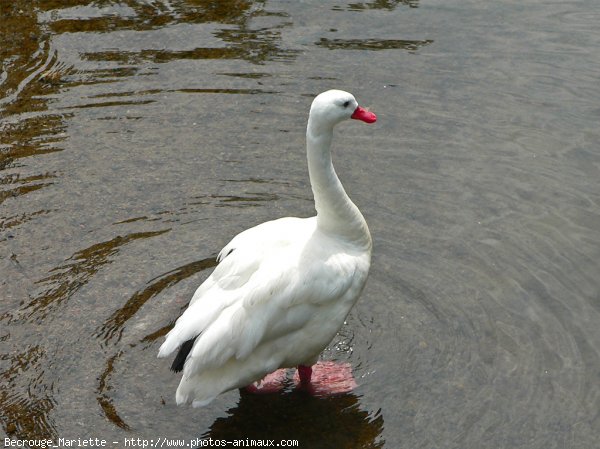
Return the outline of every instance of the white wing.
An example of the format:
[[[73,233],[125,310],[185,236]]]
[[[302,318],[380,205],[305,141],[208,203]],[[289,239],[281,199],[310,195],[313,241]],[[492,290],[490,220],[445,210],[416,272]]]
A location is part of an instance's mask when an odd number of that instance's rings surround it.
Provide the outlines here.
[[[177,349],[184,342],[199,335],[184,368],[184,377],[220,366],[232,358],[244,359],[262,342],[269,341],[302,328],[315,314],[315,308],[342,297],[353,284],[356,261],[342,251],[333,252],[331,242],[323,244],[322,235],[316,235],[316,219],[283,218],[256,226],[237,235],[219,254],[220,263],[212,274],[197,290],[187,310],[179,319],[160,349],[158,357],[165,357]]]

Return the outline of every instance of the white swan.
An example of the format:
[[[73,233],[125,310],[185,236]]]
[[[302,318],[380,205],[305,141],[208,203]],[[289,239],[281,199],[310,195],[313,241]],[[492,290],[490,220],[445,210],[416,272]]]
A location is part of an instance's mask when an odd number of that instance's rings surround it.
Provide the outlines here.
[[[337,333],[365,285],[370,265],[372,241],[365,219],[346,193],[333,168],[330,149],[334,125],[351,117],[371,124],[376,121],[376,115],[360,107],[352,94],[338,90],[331,90],[317,95],[311,106],[307,129],[307,155],[310,179],[315,201],[316,217],[306,218],[286,217],[260,224],[237,235],[218,254],[219,264],[210,276],[196,291],[187,309],[178,320],[160,348],[158,357],[165,357],[180,349],[171,368],[175,371],[183,370],[183,376],[176,393],[176,404],[190,403],[195,407],[206,405],[222,392],[247,386],[279,368],[297,366],[302,384],[310,382],[311,368],[321,352]]]

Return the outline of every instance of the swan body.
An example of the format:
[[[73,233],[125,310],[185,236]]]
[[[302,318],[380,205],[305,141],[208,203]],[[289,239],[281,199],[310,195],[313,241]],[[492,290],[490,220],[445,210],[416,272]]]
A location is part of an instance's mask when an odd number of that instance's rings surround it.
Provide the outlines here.
[[[359,107],[353,96],[347,92],[332,90],[318,95],[312,103],[307,130],[307,157],[317,216],[308,218],[286,217],[260,224],[235,236],[219,253],[217,267],[204,283],[197,289],[187,309],[177,321],[159,350],[159,357],[165,357],[179,350],[172,369],[183,369],[183,376],[176,393],[176,404],[190,403],[196,407],[208,404],[219,394],[229,390],[247,386],[279,368],[298,366],[306,368],[316,363],[318,356],[335,335],[363,289],[369,270],[372,244],[367,225],[362,215],[346,194],[333,168],[330,149],[334,126],[345,119],[354,118],[370,123],[376,120],[375,115]]]

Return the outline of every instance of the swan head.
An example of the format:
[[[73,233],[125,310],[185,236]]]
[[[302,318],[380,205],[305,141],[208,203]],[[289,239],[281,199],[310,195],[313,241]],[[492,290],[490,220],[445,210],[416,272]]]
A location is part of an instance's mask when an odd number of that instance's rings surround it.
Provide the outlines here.
[[[309,120],[314,123],[323,126],[332,127],[341,122],[348,119],[355,119],[363,121],[367,123],[374,123],[377,118],[375,114],[359,106],[354,96],[347,92],[339,90],[329,90],[320,94],[313,100],[310,111]]]

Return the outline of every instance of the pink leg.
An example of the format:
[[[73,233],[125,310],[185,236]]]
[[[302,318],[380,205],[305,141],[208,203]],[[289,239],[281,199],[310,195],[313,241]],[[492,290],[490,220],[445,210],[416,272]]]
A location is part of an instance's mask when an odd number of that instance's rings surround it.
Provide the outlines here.
[[[279,369],[274,372],[269,374],[259,381],[244,387],[244,390],[247,392],[256,394],[263,393],[274,393],[283,390],[285,383],[287,377],[285,369]]]
[[[317,396],[325,396],[348,393],[358,386],[352,374],[352,368],[350,364],[330,361],[319,361],[311,367],[299,365],[294,380],[297,387]]]
[[[358,386],[352,374],[352,366],[348,363],[342,363],[330,361],[318,361],[315,365],[311,366],[299,365],[293,379],[294,384],[299,388],[312,394],[318,396],[325,396],[348,393]],[[286,387],[286,383],[288,378],[286,369],[279,369],[274,372],[266,376],[260,381],[247,386],[243,390],[250,393],[274,393],[283,391]]]
[[[312,372],[312,367],[308,366],[300,365],[297,367],[300,380],[300,383],[305,385],[310,384],[311,380]]]

